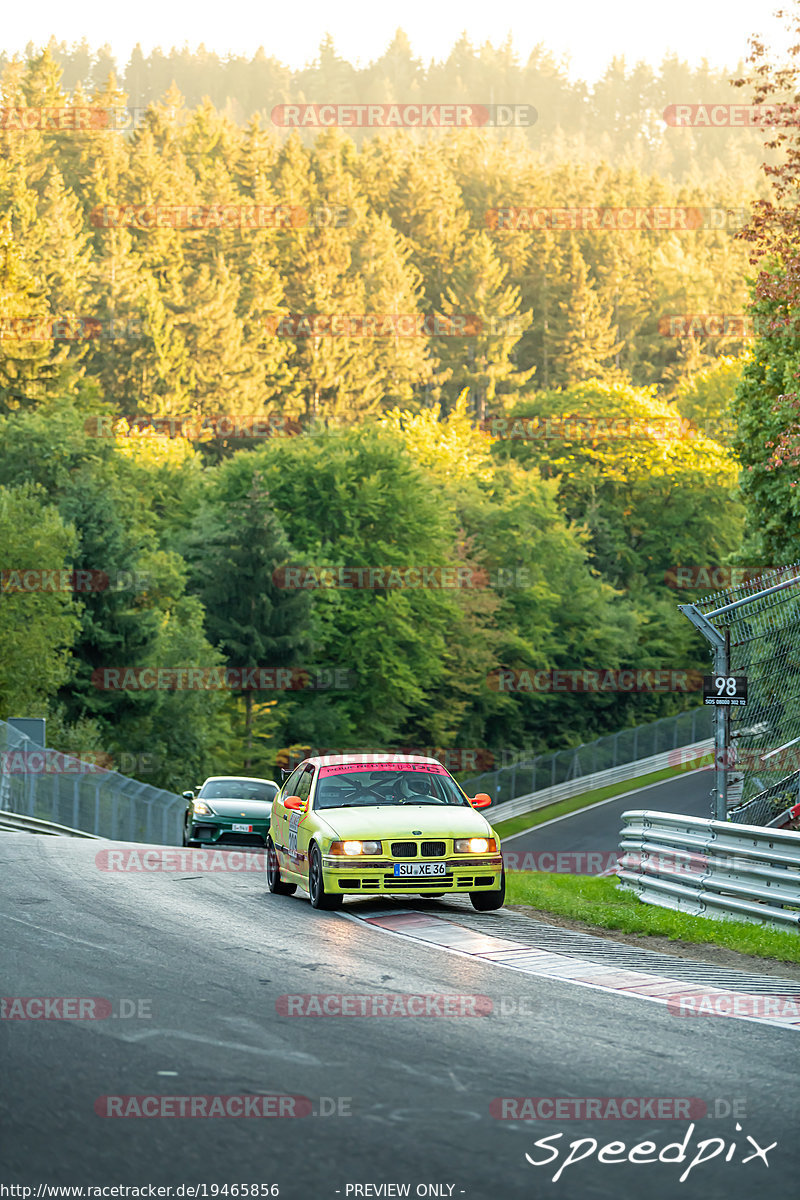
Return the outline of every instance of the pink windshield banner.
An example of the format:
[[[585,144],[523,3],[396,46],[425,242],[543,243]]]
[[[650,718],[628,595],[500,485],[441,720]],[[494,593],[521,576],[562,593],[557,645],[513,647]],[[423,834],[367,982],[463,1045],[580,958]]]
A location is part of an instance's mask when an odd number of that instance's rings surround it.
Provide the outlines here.
[[[383,771],[416,772],[447,775],[445,768],[439,764],[412,763],[406,762],[389,762],[348,763],[336,765],[324,766],[320,767],[320,778],[358,772],[379,770]]]

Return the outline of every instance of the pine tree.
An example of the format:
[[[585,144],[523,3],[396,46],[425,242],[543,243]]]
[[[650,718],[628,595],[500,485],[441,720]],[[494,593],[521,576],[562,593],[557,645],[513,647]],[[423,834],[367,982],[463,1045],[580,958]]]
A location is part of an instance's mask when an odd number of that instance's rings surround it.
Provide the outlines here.
[[[449,317],[466,321],[471,331],[467,338],[441,338],[436,347],[440,362],[450,373],[450,390],[460,392],[466,387],[471,389],[477,419],[483,422],[488,412],[495,412],[503,399],[514,400],[518,391],[534,374],[535,367],[527,368],[514,362],[514,352],[532,319],[530,313],[520,313],[520,291],[506,284],[507,270],[498,260],[488,234],[481,232],[468,238],[464,254],[454,266],[442,303],[442,312]]]
[[[611,379],[616,373],[616,368],[611,364],[619,345],[611,314],[603,308],[574,237],[571,235],[565,263],[565,279],[568,289],[565,298],[558,300],[548,332],[548,342],[553,354],[552,382],[565,385],[591,378]]]
[[[275,574],[289,559],[291,550],[263,483],[256,476],[248,494],[240,500],[221,503],[206,511],[198,521],[189,554],[193,567],[194,587],[205,608],[207,633],[213,643],[221,650],[229,667],[244,670],[256,667],[275,669],[296,666],[308,648],[309,593],[282,589],[275,582]],[[249,688],[243,691],[246,713],[244,770],[250,770],[253,745],[254,692]]]

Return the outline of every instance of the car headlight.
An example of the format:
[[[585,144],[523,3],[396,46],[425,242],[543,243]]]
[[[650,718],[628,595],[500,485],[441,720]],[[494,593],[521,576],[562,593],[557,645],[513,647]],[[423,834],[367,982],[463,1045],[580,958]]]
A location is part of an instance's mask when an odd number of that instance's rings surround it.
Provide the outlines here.
[[[206,815],[215,815],[213,810],[204,800],[196,800],[194,803],[194,810],[195,814]]]
[[[489,839],[477,837],[475,838],[462,838],[454,840],[454,852],[459,853],[470,853],[477,854],[496,851],[496,841],[493,837]]]
[[[364,855],[380,855],[382,851],[382,845],[381,841],[339,840],[332,842],[329,853],[333,855],[355,856]]]

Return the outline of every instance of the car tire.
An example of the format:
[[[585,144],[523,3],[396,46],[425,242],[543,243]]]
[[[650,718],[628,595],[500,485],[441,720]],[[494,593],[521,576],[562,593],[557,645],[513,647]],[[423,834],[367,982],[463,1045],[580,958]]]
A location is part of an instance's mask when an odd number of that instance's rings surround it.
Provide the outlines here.
[[[182,847],[187,847],[191,845],[190,840],[187,834],[187,828],[186,824],[184,824],[182,836]]]
[[[286,883],[281,880],[280,869],[276,852],[271,837],[268,837],[266,845],[266,865],[267,883],[270,893],[281,895],[293,895],[297,889],[297,885],[293,883]]]
[[[340,894],[330,894],[325,891],[321,855],[318,846],[313,844],[310,852],[308,885],[311,904],[315,909],[332,911],[341,908],[344,897]]]
[[[493,911],[502,907],[505,902],[505,873],[503,869],[501,877],[501,885],[499,889],[488,891],[474,891],[470,892],[470,897],[472,904],[476,911],[482,912]]]

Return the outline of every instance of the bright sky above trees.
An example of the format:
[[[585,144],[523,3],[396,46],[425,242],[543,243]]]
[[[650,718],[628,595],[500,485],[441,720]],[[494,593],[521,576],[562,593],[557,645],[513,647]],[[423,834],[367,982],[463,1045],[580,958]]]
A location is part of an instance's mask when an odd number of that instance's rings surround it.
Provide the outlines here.
[[[85,38],[93,46],[108,42],[122,66],[138,40],[147,54],[151,48],[203,44],[210,50],[251,54],[260,46],[295,70],[313,61],[324,33],[332,33],[338,52],[350,61],[364,63],[381,56],[399,25],[409,36],[415,53],[423,60],[445,59],[462,31],[474,44],[501,44],[510,36],[523,61],[537,43],[570,60],[570,75],[592,81],[600,77],[614,56],[658,64],[670,50],[694,64],[705,58],[714,66],[731,66],[746,57],[748,36],[759,32],[779,51],[790,44],[781,24],[773,15],[775,7],[709,0],[673,0],[666,6],[641,5],[640,0],[615,0],[600,6],[593,0],[574,0],[566,4],[491,6],[480,0],[464,0],[456,6],[428,4],[427,0],[408,0],[401,6],[365,6],[358,0],[348,0],[333,6],[321,0],[307,0],[300,9],[293,5],[243,6],[174,4],[166,6],[156,0],[141,0],[134,6],[110,5],[104,0],[88,0],[76,5],[64,5],[58,0],[41,0],[34,6],[9,6],[3,17],[3,50],[22,51],[29,42],[45,45],[51,35],[72,42]]]

